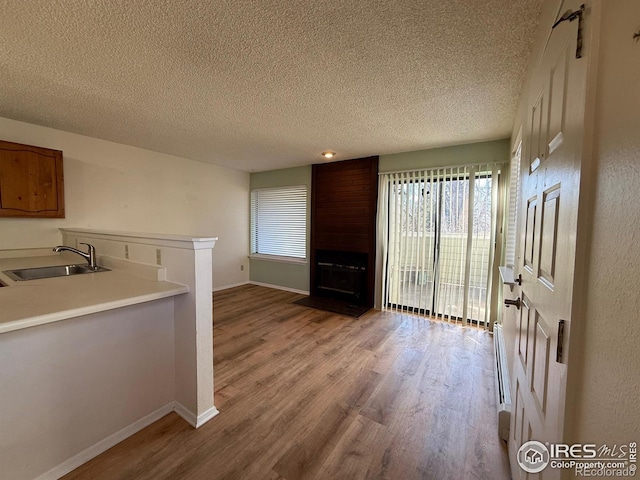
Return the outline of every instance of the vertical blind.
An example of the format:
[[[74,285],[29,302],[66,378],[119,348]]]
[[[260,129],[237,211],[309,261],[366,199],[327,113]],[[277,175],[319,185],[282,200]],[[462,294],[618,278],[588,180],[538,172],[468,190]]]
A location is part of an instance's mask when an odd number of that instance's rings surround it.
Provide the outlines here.
[[[471,165],[406,172],[380,174],[378,215],[379,219],[378,239],[383,257],[383,272],[382,299],[383,309],[388,308],[422,313],[454,321],[474,321],[489,326],[490,311],[491,273],[493,267],[497,209],[499,165]]]
[[[251,254],[297,258],[302,259],[306,258],[307,193],[307,187],[303,185],[251,190]]]

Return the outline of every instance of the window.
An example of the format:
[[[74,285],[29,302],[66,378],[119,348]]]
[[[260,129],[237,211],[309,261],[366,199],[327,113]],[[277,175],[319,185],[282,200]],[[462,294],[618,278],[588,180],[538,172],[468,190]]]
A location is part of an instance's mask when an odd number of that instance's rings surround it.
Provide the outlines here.
[[[492,283],[491,274],[494,267],[494,249],[499,195],[497,191],[501,164],[481,164],[456,167],[442,167],[410,172],[387,173],[382,175],[381,196],[379,220],[386,228],[379,238],[386,255],[383,259],[383,308],[424,313],[458,322],[483,324],[488,329],[491,321],[490,311]]]
[[[513,267],[516,262],[516,241],[518,214],[518,206],[520,191],[520,170],[522,143],[519,144],[511,159],[510,176],[510,184],[508,210],[508,226],[506,242],[505,265]]]
[[[251,254],[256,256],[285,257],[282,259],[299,260],[306,258],[307,195],[307,189],[306,185],[251,190]]]

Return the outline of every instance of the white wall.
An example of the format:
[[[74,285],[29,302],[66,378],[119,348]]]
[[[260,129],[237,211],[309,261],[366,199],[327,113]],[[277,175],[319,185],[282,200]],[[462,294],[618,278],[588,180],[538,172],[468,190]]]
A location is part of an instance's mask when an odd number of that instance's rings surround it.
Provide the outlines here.
[[[219,237],[213,256],[213,288],[247,282],[249,278],[247,255],[249,248],[249,174],[182,158],[7,119],[0,118],[0,140],[63,150],[64,162],[66,219],[16,219],[0,218],[0,249],[47,247],[61,243],[60,227],[81,227],[140,232],[167,233]]]
[[[15,480],[41,478],[56,478],[114,444],[108,438],[123,429],[129,430],[123,437],[130,435],[143,426],[171,412],[174,398],[174,298],[168,298],[11,332],[0,335],[1,392],[0,439],[0,478]],[[143,424],[135,427],[141,419]],[[151,413],[152,418],[144,418]]]
[[[640,44],[632,38],[640,29],[640,3],[636,0],[586,1],[588,28],[593,30],[595,41],[587,44],[593,51],[589,57],[590,65],[586,107],[585,138],[582,180],[586,188],[580,204],[581,225],[578,234],[578,273],[574,293],[574,309],[576,313],[571,330],[570,363],[565,410],[565,441],[569,443],[622,444],[637,440],[640,423],[640,410],[637,405],[640,394],[640,330],[638,326],[640,299],[636,292],[640,262],[640,202],[638,198],[640,179]],[[513,348],[516,333],[515,315],[505,314],[504,319],[507,348]],[[558,1],[547,1],[539,24],[548,25],[557,11]],[[538,58],[549,33],[544,30],[537,38],[531,59]],[[525,102],[521,102],[517,119],[523,119]],[[514,140],[522,123],[515,122],[513,133]]]
[[[586,324],[580,363],[583,367],[578,404],[571,405],[576,417],[573,441],[618,444],[639,440],[640,414],[638,403],[640,396],[640,330],[639,326],[640,298],[637,294],[638,276],[640,265],[640,201],[638,197],[640,182],[640,43],[633,40],[633,35],[640,30],[640,3],[636,0],[602,1],[602,17],[595,106],[594,163],[595,178],[591,208],[592,212],[589,270],[586,293]]]

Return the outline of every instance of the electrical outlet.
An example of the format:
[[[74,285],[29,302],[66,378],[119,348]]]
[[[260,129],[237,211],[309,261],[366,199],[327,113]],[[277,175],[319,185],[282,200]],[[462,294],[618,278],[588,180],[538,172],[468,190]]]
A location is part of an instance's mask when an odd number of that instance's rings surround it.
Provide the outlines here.
[[[161,259],[161,249],[156,249],[156,261],[158,265],[160,265],[162,264]]]
[[[129,246],[127,245],[124,246],[124,250],[125,258],[128,259],[129,259]]]

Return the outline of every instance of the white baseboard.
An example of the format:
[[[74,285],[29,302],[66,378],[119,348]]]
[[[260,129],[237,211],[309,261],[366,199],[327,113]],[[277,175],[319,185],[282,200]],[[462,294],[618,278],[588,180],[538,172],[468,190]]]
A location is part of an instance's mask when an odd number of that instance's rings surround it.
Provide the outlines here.
[[[164,406],[80,452],[62,463],[36,478],[36,480],[56,480],[70,472],[119,443],[165,416],[173,411],[195,428],[198,428],[217,415],[220,412],[213,406],[205,412],[197,416],[177,401],[173,401]]]
[[[220,412],[213,406],[202,414],[196,416],[196,415],[179,402],[176,401],[174,407],[174,411],[181,417],[191,425],[195,428],[198,428],[214,417]]]
[[[113,434],[80,452],[47,472],[39,476],[36,480],[55,480],[60,478],[95,457],[151,424],[175,410],[175,402],[171,402]]]
[[[225,285],[213,288],[213,292],[221,291],[224,290],[237,287],[240,286],[246,285],[250,283],[249,281],[244,281],[246,282],[242,282],[233,284]]]
[[[260,282],[252,281],[249,282],[249,284],[266,287],[276,289],[282,290],[294,293],[305,295],[309,295],[309,291],[300,290],[282,286]]]

